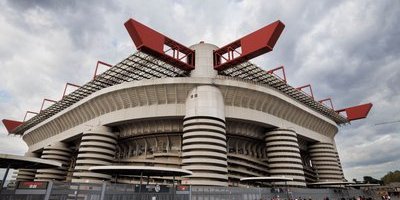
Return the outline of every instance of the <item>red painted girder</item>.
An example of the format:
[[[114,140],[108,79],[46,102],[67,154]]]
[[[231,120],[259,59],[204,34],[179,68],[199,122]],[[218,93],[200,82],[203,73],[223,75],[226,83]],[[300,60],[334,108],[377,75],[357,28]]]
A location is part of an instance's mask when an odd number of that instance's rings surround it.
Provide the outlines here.
[[[273,49],[283,30],[285,26],[280,20],[272,23],[229,44],[214,51],[214,69],[220,71],[242,63],[273,50]],[[235,55],[239,55],[236,58]],[[241,50],[238,49],[241,48]],[[223,55],[226,54],[226,56]]]
[[[7,130],[9,134],[13,132],[13,130],[22,124],[22,122],[13,120],[3,119],[2,121]]]
[[[356,106],[346,108],[335,111],[339,113],[342,112],[346,112],[347,118],[350,121],[352,121],[366,118],[373,105],[372,103],[366,103],[368,104],[364,104]]]
[[[194,69],[194,51],[183,45],[148,27],[133,19],[130,19],[124,24],[137,49],[144,52],[152,55],[170,64],[183,70],[189,71]],[[165,45],[166,46],[172,50],[172,56],[168,55],[164,49]]]

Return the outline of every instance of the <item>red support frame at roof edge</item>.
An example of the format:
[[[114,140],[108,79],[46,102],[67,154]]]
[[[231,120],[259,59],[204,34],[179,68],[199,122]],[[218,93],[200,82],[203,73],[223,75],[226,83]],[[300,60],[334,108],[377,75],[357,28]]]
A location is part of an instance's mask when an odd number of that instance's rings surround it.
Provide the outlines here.
[[[96,78],[99,65],[100,64],[111,68],[113,66],[110,64],[106,63],[102,61],[98,61],[96,65],[95,72],[94,71],[93,79],[95,79]]]
[[[275,68],[267,71],[268,74],[272,74],[279,78],[280,79],[282,79],[286,84],[287,82],[285,71],[284,66],[280,66],[280,67]],[[280,70],[281,70],[283,75],[283,78],[273,72],[277,71]]]
[[[296,89],[301,91],[306,94],[312,97],[313,100],[314,98],[314,96],[312,88],[310,84],[308,84],[297,88]],[[310,92],[310,94],[305,93],[303,90],[305,88],[309,88]]]
[[[133,19],[130,19],[124,24],[137,49],[144,52],[157,57],[173,66],[177,67],[183,70],[189,71],[194,69],[195,55],[194,51],[183,45],[171,39],[156,31]],[[172,50],[172,56],[166,53],[170,50]],[[170,49],[165,52],[164,47],[166,46]]]
[[[39,113],[31,111],[26,111],[23,121],[24,123],[28,114],[35,114],[35,115],[39,114]]]
[[[214,51],[214,69],[221,71],[242,63],[273,50],[273,49],[283,30],[285,25],[279,20],[266,26],[237,40]],[[227,54],[227,58],[223,56]]]
[[[368,104],[364,104],[356,106],[346,108],[337,110],[335,111],[339,113],[344,112],[345,112],[349,121],[352,121],[366,118],[368,115],[373,105],[372,103],[366,103]]]
[[[74,84],[70,83],[66,83],[63,93],[62,98],[62,100],[65,96],[66,91],[68,87],[68,86],[72,86],[78,88],[82,87],[81,86]]]
[[[46,101],[49,102],[56,103],[57,101],[45,98],[44,98],[42,102],[42,104],[39,112],[42,112],[44,104]]]
[[[330,105],[333,110],[334,110],[334,108],[333,103],[331,98],[329,98],[331,97],[327,98],[317,101],[322,104],[323,102],[328,101],[330,102]]]
[[[14,130],[23,123],[23,122],[12,120],[7,119],[3,119],[2,121],[9,134],[13,133],[13,129]]]

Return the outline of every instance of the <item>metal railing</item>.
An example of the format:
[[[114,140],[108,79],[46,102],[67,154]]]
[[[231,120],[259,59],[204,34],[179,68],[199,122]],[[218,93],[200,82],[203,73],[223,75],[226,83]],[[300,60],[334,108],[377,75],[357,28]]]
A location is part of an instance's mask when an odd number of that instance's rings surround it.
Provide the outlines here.
[[[198,186],[190,186],[178,187],[174,190],[171,186],[163,185],[144,185],[139,190],[139,185],[129,184],[112,184],[104,182],[103,184],[72,183],[56,182],[49,182],[48,187],[44,189],[36,189],[32,188],[24,189],[7,188],[2,190],[0,196],[0,200],[93,200],[184,200],[260,200],[278,198],[283,200],[288,198],[291,199],[323,199],[327,197],[331,200],[346,198],[347,199],[360,196],[376,198],[375,194],[371,191],[347,188],[326,189],[320,188],[310,189],[312,188],[290,188],[287,190],[284,188],[230,187]]]

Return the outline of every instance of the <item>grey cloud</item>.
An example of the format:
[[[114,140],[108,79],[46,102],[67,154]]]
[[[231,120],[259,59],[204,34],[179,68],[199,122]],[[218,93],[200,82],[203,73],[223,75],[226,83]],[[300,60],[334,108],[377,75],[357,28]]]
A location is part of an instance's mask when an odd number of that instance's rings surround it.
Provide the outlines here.
[[[364,142],[368,145],[361,145],[357,142],[353,142],[353,145],[348,147],[347,157],[350,157],[350,159],[344,159],[343,161],[344,165],[348,167],[363,166],[372,165],[378,163],[385,163],[395,161],[400,162],[400,147],[396,144],[400,144],[400,139],[395,137],[395,133],[391,135],[386,135],[382,137],[378,138],[371,139]]]
[[[63,8],[74,7],[75,3],[74,1],[62,1],[42,0],[22,0],[16,1],[8,0],[8,4],[12,7],[16,9],[21,11],[25,11],[33,7],[42,7],[47,9],[52,8],[50,9],[59,8],[57,9]]]
[[[106,1],[8,1],[9,5],[14,8],[16,12],[25,14],[33,12],[40,12],[49,14],[51,18],[51,28],[66,29],[70,37],[75,44],[77,49],[84,48],[97,42],[97,40],[101,39],[101,35],[106,31],[105,17],[104,12],[118,12],[117,7],[113,4]],[[18,19],[14,19],[15,24],[19,24],[22,28],[28,28],[32,31],[42,32],[47,30],[42,27],[36,27],[31,22],[31,20],[21,21]]]
[[[398,146],[400,140],[398,134],[389,134],[400,132],[398,125],[373,126],[376,123],[400,119],[400,107],[397,103],[400,99],[398,89],[400,83],[398,67],[400,63],[398,46],[399,40],[397,36],[399,31],[393,24],[399,16],[399,9],[398,2],[385,1],[378,4],[367,1],[346,1],[330,10],[326,16],[322,16],[320,22],[307,33],[303,34],[299,43],[303,45],[298,46],[296,61],[301,67],[296,71],[296,77],[311,80],[315,83],[314,91],[319,96],[332,96],[337,108],[365,103],[371,101],[374,105],[368,119],[360,122],[355,122],[349,127],[343,128],[336,138],[339,149],[342,149],[342,159],[345,169],[353,173],[355,168],[368,166],[372,167],[380,164],[383,170],[373,172],[379,178],[390,163],[400,163],[398,159],[400,150]],[[358,148],[357,145],[369,143],[384,136],[391,136],[392,140],[385,143],[372,143],[368,146]]]
[[[336,10],[332,10],[330,15],[327,16],[316,29],[305,35],[303,40],[310,49],[299,49],[299,63],[304,66],[296,73],[300,76],[305,77],[309,77],[320,82],[325,80],[329,88],[349,88],[353,89],[352,93],[363,98],[369,95],[367,88],[381,86],[370,80],[379,80],[383,76],[379,72],[380,68],[384,68],[387,63],[397,59],[399,52],[398,48],[389,46],[396,43],[398,33],[398,29],[391,25],[396,18],[395,16],[398,11],[398,6],[393,6],[389,1],[379,4],[375,4],[365,1],[345,2],[343,6],[338,6]],[[334,91],[340,96],[344,96],[349,90],[336,90]],[[392,16],[390,19],[384,20],[386,16]],[[352,10],[360,6],[360,10]],[[350,9],[346,7],[347,3],[350,7]]]

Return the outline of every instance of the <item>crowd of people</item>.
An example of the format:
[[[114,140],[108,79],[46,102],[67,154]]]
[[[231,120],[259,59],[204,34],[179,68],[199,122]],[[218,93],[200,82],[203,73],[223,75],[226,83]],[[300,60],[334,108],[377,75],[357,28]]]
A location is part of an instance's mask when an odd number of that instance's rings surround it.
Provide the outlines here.
[[[359,196],[357,197],[353,197],[348,199],[344,198],[339,199],[341,200],[374,200],[370,197],[367,198],[363,196]],[[304,198],[300,197],[298,198],[292,198],[288,200],[314,200],[311,198]],[[389,195],[384,195],[383,197],[382,195],[382,200],[389,200],[391,199]],[[278,196],[276,196],[271,199],[272,200],[286,200],[285,198],[281,198]],[[330,200],[329,197],[326,197],[322,200]]]

